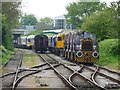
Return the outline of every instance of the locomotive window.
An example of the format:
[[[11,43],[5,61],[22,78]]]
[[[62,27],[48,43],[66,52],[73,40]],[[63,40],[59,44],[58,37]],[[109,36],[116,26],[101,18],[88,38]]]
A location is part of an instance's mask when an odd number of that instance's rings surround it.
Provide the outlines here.
[[[29,40],[28,38],[28,42],[31,42],[30,38]]]
[[[92,51],[93,49],[93,42],[91,41],[83,41],[82,44],[82,50],[85,51]]]
[[[62,39],[62,37],[58,37],[58,41],[61,41]]]
[[[26,42],[26,38],[23,38],[22,41],[25,42]]]

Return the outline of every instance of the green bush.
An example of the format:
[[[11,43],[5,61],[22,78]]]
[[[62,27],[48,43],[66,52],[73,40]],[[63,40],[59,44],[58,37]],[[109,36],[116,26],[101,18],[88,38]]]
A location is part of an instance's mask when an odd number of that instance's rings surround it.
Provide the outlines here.
[[[118,48],[118,39],[107,39],[105,40],[100,42],[99,44],[101,52],[102,53],[104,53],[114,55],[119,55],[120,53],[117,51],[119,51]]]
[[[98,64],[106,66],[117,69],[118,67],[118,57],[120,54],[119,52],[118,54],[119,49],[118,51],[118,39],[107,39],[105,40],[100,42],[99,44],[99,48],[100,58]]]
[[[27,35],[37,35],[43,32],[43,30],[36,30],[31,32]]]
[[[2,57],[2,59],[0,59],[0,61],[2,65],[6,63],[10,57],[15,53],[9,50],[5,49],[5,47],[1,45],[0,48],[1,52],[0,53],[0,57]]]

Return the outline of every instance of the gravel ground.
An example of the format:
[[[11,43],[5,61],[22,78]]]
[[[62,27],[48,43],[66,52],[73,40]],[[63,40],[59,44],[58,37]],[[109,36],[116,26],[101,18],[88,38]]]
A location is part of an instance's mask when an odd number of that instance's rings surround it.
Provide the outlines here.
[[[63,83],[59,77],[57,77],[53,70],[49,69],[51,70],[44,70],[41,72],[40,72],[37,74],[29,75],[31,76],[27,77],[20,82],[18,87],[22,87],[33,88],[66,88],[65,84]]]

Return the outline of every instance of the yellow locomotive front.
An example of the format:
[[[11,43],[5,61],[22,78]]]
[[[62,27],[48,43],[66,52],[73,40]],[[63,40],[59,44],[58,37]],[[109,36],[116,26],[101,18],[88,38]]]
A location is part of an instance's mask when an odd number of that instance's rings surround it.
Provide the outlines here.
[[[64,34],[60,33],[62,34],[58,34],[56,38],[56,52],[59,56],[60,53],[62,53],[64,46]]]
[[[56,48],[60,48],[58,49],[63,48],[64,48],[64,34],[59,34],[56,38]]]

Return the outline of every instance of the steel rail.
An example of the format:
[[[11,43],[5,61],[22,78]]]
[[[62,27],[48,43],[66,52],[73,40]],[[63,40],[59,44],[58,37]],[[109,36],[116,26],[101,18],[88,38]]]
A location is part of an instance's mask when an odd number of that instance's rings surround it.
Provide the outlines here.
[[[64,64],[64,63],[59,61],[52,57],[48,54],[46,54],[46,55],[59,63]],[[78,64],[72,63],[74,64],[70,64],[68,65],[74,66]]]
[[[69,80],[72,84],[72,78],[76,72],[72,73],[69,77]],[[80,69],[81,70],[76,71],[78,72],[81,72],[83,68],[83,64]]]
[[[55,72],[55,74],[56,72],[59,77],[60,75],[60,79],[61,77],[63,81],[67,83],[65,84],[68,84],[69,85],[71,89],[77,90],[77,89],[70,81],[69,83],[69,79],[68,81],[65,76],[60,73],[59,72],[57,69],[56,70],[52,64],[51,64],[46,60],[39,54],[38,54],[48,65],[52,67],[52,68]],[[46,56],[47,56],[47,55],[46,54]],[[55,59],[55,61],[56,61],[56,60]],[[58,62],[58,61],[57,60],[57,62]],[[60,62],[59,61],[59,63],[60,63]]]
[[[93,82],[97,85],[98,85],[102,88],[105,89],[105,88],[101,86],[97,83],[95,79],[96,75],[99,70],[99,67],[97,67],[94,73],[93,73],[91,78]]]
[[[99,65],[95,64],[95,66],[99,66],[99,68],[106,70],[110,72],[115,73],[119,75],[120,75],[120,72],[118,72],[114,70],[110,69],[106,67],[103,67]]]
[[[43,69],[42,69],[29,73],[24,75],[20,77],[16,80],[14,85],[13,90],[15,90],[16,87],[20,81],[24,78],[29,76],[30,75],[38,73],[44,70],[52,69],[50,68],[52,67],[48,67]],[[57,66],[57,65],[56,64],[56,66]]]
[[[103,90],[105,90],[105,88],[104,88],[93,81],[84,76],[77,71],[75,71],[67,66],[68,65],[62,64],[63,66],[74,72],[73,75],[76,74],[77,74],[85,80],[88,81],[99,88]],[[46,55],[55,60],[57,60],[52,57],[48,55]],[[81,72],[84,67],[83,65],[81,70],[80,68],[80,70]],[[69,78],[70,81],[68,82],[71,82],[71,80]],[[60,62],[59,61],[59,63],[60,63]]]
[[[22,59],[21,57],[20,60],[20,61],[17,67],[16,73],[15,76],[13,83],[13,88],[14,86],[16,81],[18,77],[19,70],[20,66],[21,68],[22,62],[23,55],[21,54]],[[13,90],[15,89],[11,89]]]
[[[95,82],[84,76],[77,71],[75,71],[74,70],[70,68],[70,69],[74,71],[76,73],[73,74],[77,74],[87,81],[88,81],[99,88],[103,90],[105,90],[105,88],[99,85]],[[67,67],[69,68],[70,67],[66,66]],[[82,66],[82,68],[81,71],[83,68]]]
[[[11,61],[12,57],[10,58],[9,58],[7,62],[3,65],[2,66],[0,69],[1,70],[3,68]],[[11,56],[14,56],[17,51],[15,51],[15,53]]]
[[[36,65],[27,69],[23,68],[21,68],[23,69],[19,68],[19,72],[17,73],[20,73],[27,70],[27,71],[31,71],[29,70],[33,68],[38,68],[46,65],[48,63],[42,63],[44,64]],[[16,72],[10,72],[12,73],[8,73],[4,75],[0,76],[0,78],[2,78],[6,76],[13,75],[11,74],[16,74]]]
[[[105,74],[100,72],[101,71],[95,71],[100,75],[110,79],[112,81],[116,82],[116,83],[120,84],[120,80],[118,80]],[[83,66],[86,68],[92,71],[93,71],[95,70],[86,66]],[[99,66],[98,65],[98,67],[99,67]]]

